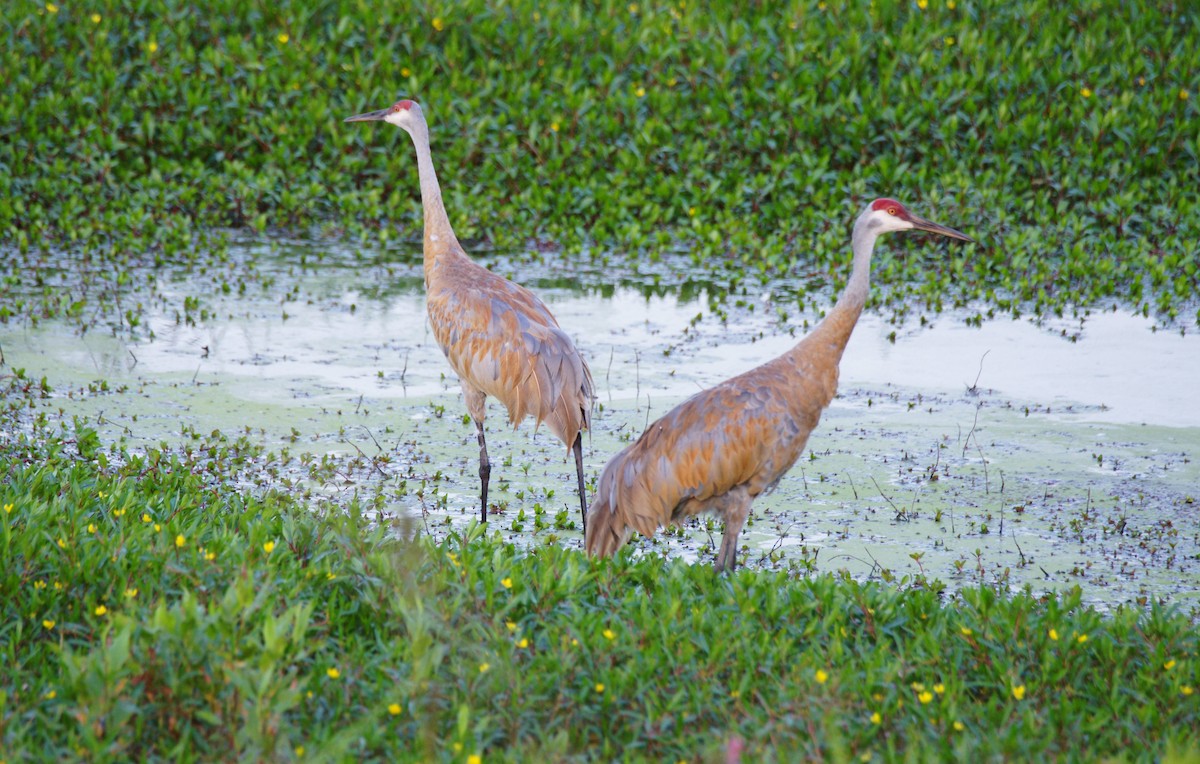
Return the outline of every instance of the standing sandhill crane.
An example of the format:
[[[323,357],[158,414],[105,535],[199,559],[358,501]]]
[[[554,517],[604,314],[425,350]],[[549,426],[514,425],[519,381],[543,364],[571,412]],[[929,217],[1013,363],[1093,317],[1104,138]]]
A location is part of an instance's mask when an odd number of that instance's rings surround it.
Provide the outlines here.
[[[912,215],[901,203],[885,197],[872,202],[854,223],[852,276],[838,302],[817,327],[788,352],[765,364],[692,396],[654,423],[636,441],[611,459],[601,474],[586,527],[586,548],[592,555],[609,556],[623,545],[633,530],[649,538],[658,527],[707,511],[722,517],[726,526],[714,566],[719,571],[735,568],[737,539],[756,497],[772,488],[797,460],[824,410],[836,393],[839,362],[868,295],[870,262],[876,238],[884,232],[918,229],[966,241],[974,241],[962,233]]]
[[[404,99],[385,109],[348,117],[345,122],[384,121],[400,127],[410,135],[415,145],[424,216],[424,271],[429,319],[436,339],[459,379],[469,414],[475,423],[480,450],[481,520],[486,523],[490,467],[485,438],[486,397],[490,395],[505,405],[514,428],[527,416],[533,416],[539,426],[542,422],[574,452],[583,520],[586,524],[586,502],[583,472],[581,431],[589,427],[594,388],[590,370],[568,335],[562,331],[546,306],[532,292],[474,263],[460,246],[447,217],[431,155],[428,127],[419,103]]]

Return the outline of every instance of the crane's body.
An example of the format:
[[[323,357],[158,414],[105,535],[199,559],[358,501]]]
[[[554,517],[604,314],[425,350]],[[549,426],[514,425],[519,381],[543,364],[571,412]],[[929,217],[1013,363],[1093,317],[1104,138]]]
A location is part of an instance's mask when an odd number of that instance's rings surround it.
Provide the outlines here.
[[[788,352],[760,366],[692,396],[648,427],[639,439],[610,460],[599,479],[587,522],[586,547],[591,554],[608,557],[623,545],[633,530],[649,538],[659,527],[705,512],[716,513],[726,525],[714,566],[720,571],[735,567],[737,540],[755,498],[772,488],[798,460],[824,409],[836,395],[839,363],[868,295],[870,258],[879,233],[915,228],[969,241],[965,234],[916,217],[892,199],[874,201],[856,221],[852,238],[854,257],[851,279],[836,305],[814,330]]]
[[[467,409],[476,426],[480,449],[481,519],[487,521],[490,468],[484,431],[487,396],[496,397],[506,408],[513,427],[531,415],[539,426],[543,423],[574,452],[581,506],[586,523],[586,503],[582,461],[582,431],[589,428],[594,389],[590,370],[569,336],[564,332],[543,302],[527,289],[484,268],[471,260],[458,242],[446,214],[432,160],[427,126],[419,104],[403,99],[387,109],[349,117],[346,121],[387,121],[408,131],[416,149],[424,218],[424,273],[430,326],[441,349],[460,381]]]

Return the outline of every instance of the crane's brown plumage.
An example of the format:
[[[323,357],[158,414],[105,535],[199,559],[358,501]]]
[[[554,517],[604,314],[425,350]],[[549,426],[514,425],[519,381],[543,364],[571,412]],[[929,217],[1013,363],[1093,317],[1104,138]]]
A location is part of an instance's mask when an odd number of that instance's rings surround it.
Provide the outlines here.
[[[692,396],[649,427],[638,440],[611,459],[600,476],[586,526],[586,548],[592,555],[609,556],[623,545],[633,530],[649,538],[662,526],[704,512],[713,512],[725,519],[725,530],[715,563],[717,570],[733,569],[736,558],[736,542],[755,498],[772,489],[799,457],[822,412],[836,394],[840,359],[867,298],[871,250],[878,234],[890,230],[920,229],[970,241],[968,236],[912,215],[897,202],[882,198],[868,207],[856,222],[854,234],[854,270],[845,292],[824,320],[792,349],[774,360]]]
[[[427,269],[427,305],[433,334],[463,386],[469,412],[474,419],[482,421],[484,396],[493,396],[505,406],[514,427],[529,415],[539,424],[543,423],[570,448],[583,430],[589,428],[593,383],[590,371],[571,341],[541,301],[528,290],[473,263],[462,253],[448,253],[438,256]]]
[[[530,291],[474,263],[459,244],[446,214],[431,156],[428,128],[418,103],[402,99],[389,108],[352,117],[345,121],[387,121],[408,131],[416,149],[424,215],[424,265],[428,315],[435,338],[459,378],[469,414],[475,422],[480,449],[481,517],[486,522],[490,468],[484,432],[487,395],[495,398],[505,405],[514,428],[529,415],[548,428],[574,452],[581,508],[586,522],[586,502],[582,463],[582,430],[589,428],[595,387],[587,364],[545,305]]]

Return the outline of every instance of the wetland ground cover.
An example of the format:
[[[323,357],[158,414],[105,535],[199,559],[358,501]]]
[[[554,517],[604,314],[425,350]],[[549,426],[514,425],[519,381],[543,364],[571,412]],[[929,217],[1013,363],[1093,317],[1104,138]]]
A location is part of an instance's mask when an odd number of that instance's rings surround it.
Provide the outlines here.
[[[3,8],[5,133],[0,145],[0,381],[3,391],[0,605],[0,759],[551,760],[718,760],[740,739],[747,760],[957,758],[1197,757],[1197,422],[1189,411],[1196,360],[1196,14],[1183,6],[1055,5],[1023,3],[765,4],[723,14],[692,4],[422,6],[404,15],[352,2],[193,6],[181,3],[11,4]],[[722,580],[708,570],[712,528],[700,522],[601,566],[579,554],[569,466],[552,439],[491,422],[502,512],[487,534],[473,526],[473,454],[454,380],[423,330],[414,163],[399,131],[344,131],[340,117],[391,102],[399,89],[426,104],[451,218],[481,261],[538,289],[588,353],[602,391],[588,472],[691,390],[770,356],[817,321],[846,274],[848,221],[867,197],[889,193],[983,241],[963,254],[896,237],[876,256],[876,293],[845,362],[842,389],[802,463],[761,507],[744,538],[749,569]]]

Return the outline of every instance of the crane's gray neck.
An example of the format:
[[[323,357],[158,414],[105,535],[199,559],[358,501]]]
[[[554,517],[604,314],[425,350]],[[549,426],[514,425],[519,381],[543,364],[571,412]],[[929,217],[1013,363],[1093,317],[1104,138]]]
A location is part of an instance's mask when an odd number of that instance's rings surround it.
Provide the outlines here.
[[[801,343],[820,343],[831,347],[839,358],[847,343],[866,302],[869,290],[870,264],[874,246],[880,232],[877,220],[871,225],[869,215],[863,214],[855,223],[852,235],[853,262],[850,279],[835,305],[816,328]]]
[[[878,221],[867,215],[862,215],[856,220],[852,234],[852,246],[853,256],[851,276],[835,308],[845,306],[845,310],[854,310],[856,319],[864,306],[869,292],[870,276],[870,265],[875,244],[880,232]]]
[[[416,150],[424,220],[424,238],[426,255],[436,254],[449,249],[460,249],[444,207],[440,187],[432,159],[428,127],[422,119],[409,131]]]

